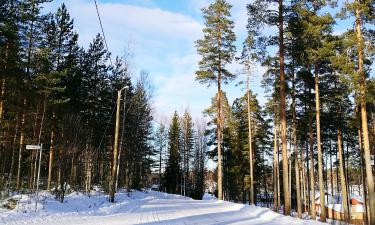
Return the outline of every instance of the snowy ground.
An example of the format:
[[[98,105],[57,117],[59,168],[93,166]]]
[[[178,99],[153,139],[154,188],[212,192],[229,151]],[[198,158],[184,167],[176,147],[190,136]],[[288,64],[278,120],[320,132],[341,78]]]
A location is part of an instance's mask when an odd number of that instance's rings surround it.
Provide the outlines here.
[[[116,203],[109,203],[105,195],[96,193],[90,197],[81,194],[73,193],[66,197],[66,202],[62,204],[50,197],[45,198],[43,206],[38,207],[37,213],[33,211],[34,204],[29,198],[24,197],[18,207],[14,210],[0,213],[0,224],[62,224],[86,225],[123,224],[142,224],[146,225],[161,224],[231,224],[264,225],[293,225],[306,224],[317,225],[322,223],[312,221],[302,220],[277,214],[265,208],[251,206],[220,201],[206,195],[202,201],[192,199],[180,196],[161,193],[152,191],[147,193],[141,192],[133,192],[129,198],[126,193],[120,193],[116,195]]]

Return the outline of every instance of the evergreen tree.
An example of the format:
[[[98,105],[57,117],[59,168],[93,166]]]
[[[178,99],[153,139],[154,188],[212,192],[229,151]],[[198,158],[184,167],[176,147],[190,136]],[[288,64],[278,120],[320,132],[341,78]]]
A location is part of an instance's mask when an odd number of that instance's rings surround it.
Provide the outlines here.
[[[233,61],[235,50],[234,42],[236,39],[234,32],[233,33],[234,23],[230,19],[230,10],[232,6],[224,0],[216,0],[215,2],[202,10],[204,16],[206,28],[203,29],[204,35],[204,39],[196,41],[196,45],[198,52],[202,57],[201,61],[199,63],[199,71],[196,72],[196,79],[201,83],[217,83],[217,89],[218,87],[217,95],[218,99],[217,104],[217,119],[218,155],[218,197],[221,201],[223,199],[222,188],[222,163],[221,140],[222,133],[221,132],[222,119],[221,114],[221,84],[222,82],[226,83],[236,76],[226,69],[226,65]]]
[[[179,190],[179,181],[181,168],[179,166],[180,159],[179,155],[181,151],[180,146],[181,141],[180,138],[180,134],[181,130],[180,126],[179,119],[177,112],[175,111],[169,128],[168,135],[168,159],[165,174],[165,179],[166,189],[167,193],[177,194]]]
[[[375,19],[374,12],[375,7],[373,1],[369,0],[362,1],[358,0],[351,2],[345,2],[342,9],[340,16],[344,18],[351,16],[355,17],[355,26],[354,30],[355,36],[356,56],[357,60],[356,71],[353,81],[354,84],[360,83],[356,90],[359,94],[361,115],[361,125],[365,168],[366,168],[366,180],[369,196],[375,196],[375,191],[374,180],[371,167],[370,154],[367,110],[366,105],[366,80],[368,71],[365,67],[366,53],[369,55],[366,51],[365,31],[366,23],[373,24]],[[374,223],[375,219],[375,198],[371,197],[369,199],[369,224]],[[370,27],[370,36],[368,36],[368,41],[372,35],[373,37],[373,32]],[[371,46],[371,42],[368,42]]]
[[[186,109],[183,116],[182,117],[180,122],[181,126],[181,144],[182,144],[180,153],[182,174],[183,190],[183,195],[191,195],[191,189],[190,168],[191,160],[193,156],[194,142],[194,134],[192,118],[190,114],[187,109]]]
[[[284,41],[284,24],[287,10],[283,0],[277,0],[278,11],[271,9],[270,7],[273,0],[265,1],[258,0],[247,5],[249,19],[247,27],[250,33],[260,37],[258,42],[261,49],[264,50],[267,45],[278,45],[278,56],[279,66],[278,70],[279,74],[279,84],[280,106],[281,137],[282,149],[282,162],[284,202],[284,215],[290,215],[290,199],[288,175],[287,141],[287,132],[286,109],[286,87],[284,58],[284,51],[285,46]],[[260,29],[265,26],[277,26],[278,30],[278,36],[272,36],[268,38],[261,35]]]

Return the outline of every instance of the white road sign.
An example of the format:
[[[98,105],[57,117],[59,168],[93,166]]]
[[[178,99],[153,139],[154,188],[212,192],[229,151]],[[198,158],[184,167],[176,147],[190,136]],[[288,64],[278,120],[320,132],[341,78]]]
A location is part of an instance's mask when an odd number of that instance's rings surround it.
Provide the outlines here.
[[[26,149],[35,150],[42,148],[38,145],[26,145]]]

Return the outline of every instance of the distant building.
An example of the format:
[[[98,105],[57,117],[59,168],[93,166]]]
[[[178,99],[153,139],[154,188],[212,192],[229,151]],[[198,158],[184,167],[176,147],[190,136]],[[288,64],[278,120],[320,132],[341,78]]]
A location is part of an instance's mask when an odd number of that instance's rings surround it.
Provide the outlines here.
[[[335,195],[333,196],[327,193],[326,194],[326,199],[325,197],[326,207],[325,207],[327,218],[337,220],[343,221],[344,219],[344,215],[342,205],[341,195]],[[350,206],[349,210],[350,222],[352,224],[359,225],[363,225],[364,213],[363,198],[359,196],[351,196],[350,199]],[[320,196],[318,192],[317,192],[315,196],[315,206],[318,214],[319,216],[321,211],[320,200]]]

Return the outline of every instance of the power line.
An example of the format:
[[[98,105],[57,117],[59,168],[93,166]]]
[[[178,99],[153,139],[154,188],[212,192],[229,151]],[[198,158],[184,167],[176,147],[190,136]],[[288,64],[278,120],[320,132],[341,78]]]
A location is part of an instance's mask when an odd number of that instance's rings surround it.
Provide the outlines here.
[[[105,45],[108,52],[110,52],[108,46],[106,39],[106,38],[103,27],[101,18],[100,16],[98,7],[97,2],[98,1],[94,0],[95,5],[98,18],[102,33]],[[110,63],[113,68],[113,66],[112,61],[110,56],[109,58],[110,62]]]

